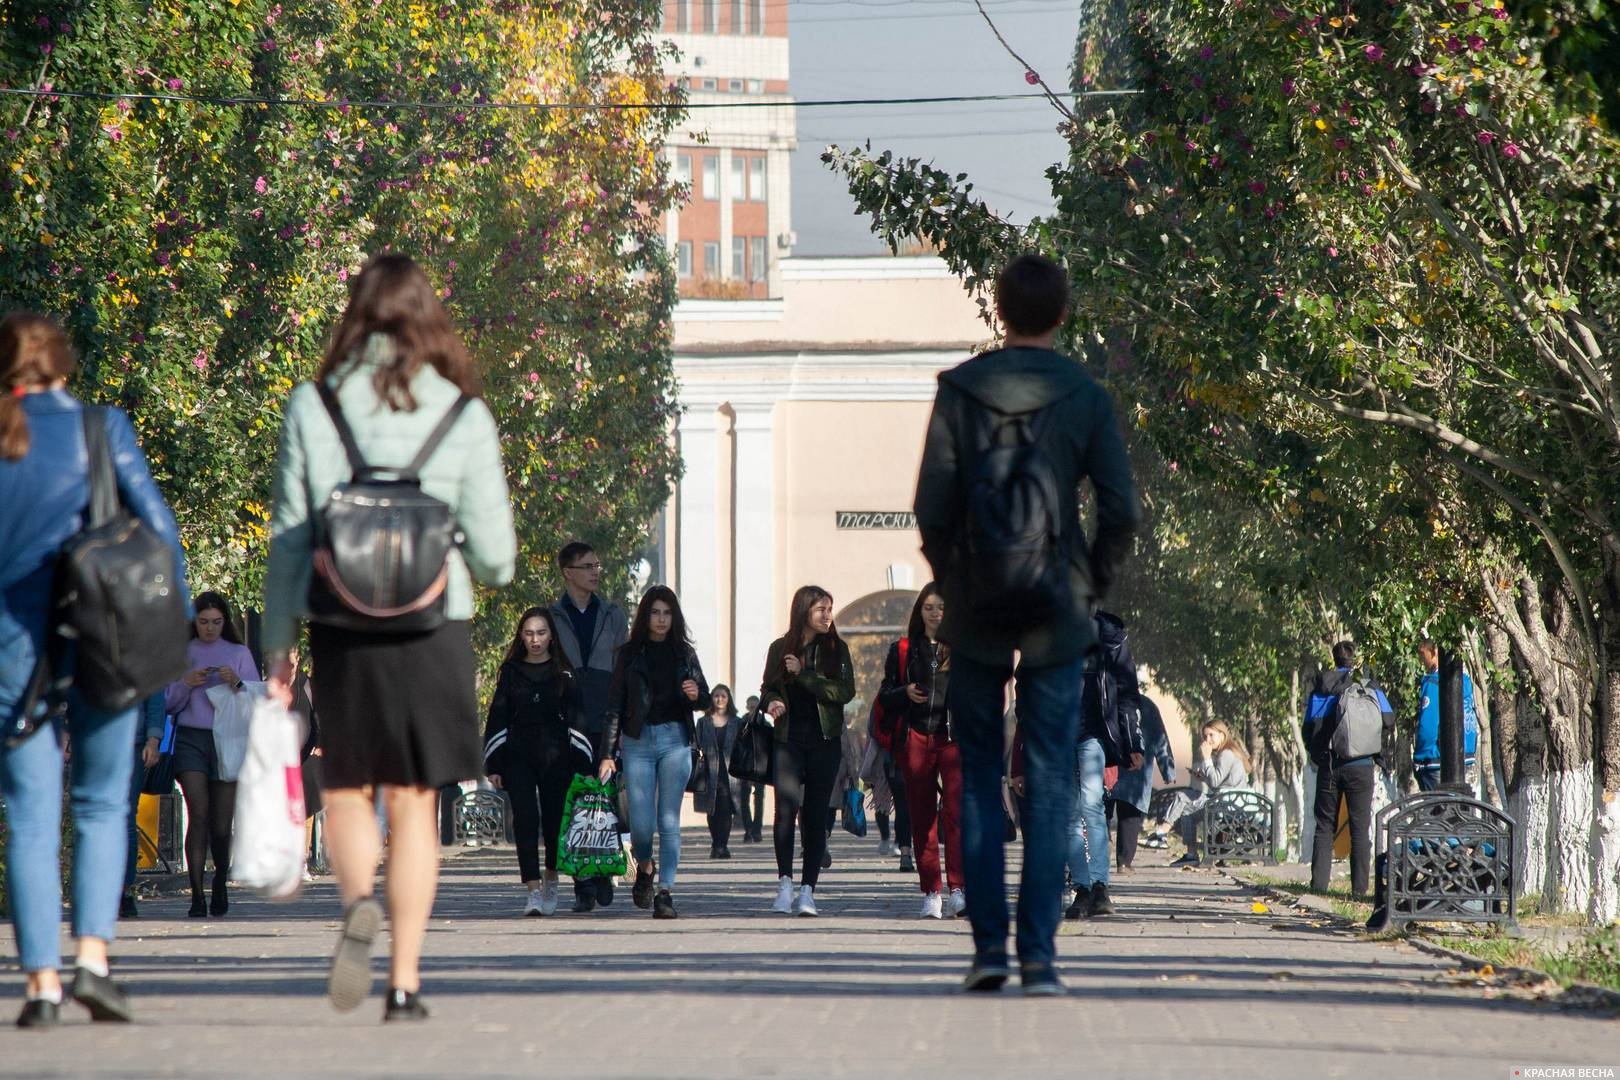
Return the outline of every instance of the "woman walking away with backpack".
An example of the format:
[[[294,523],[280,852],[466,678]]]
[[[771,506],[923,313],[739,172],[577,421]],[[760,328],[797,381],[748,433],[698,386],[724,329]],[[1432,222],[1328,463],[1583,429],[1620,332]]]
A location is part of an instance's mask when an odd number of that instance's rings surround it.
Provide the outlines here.
[[[262,637],[273,693],[287,703],[293,674],[288,658],[303,619],[310,618],[311,692],[321,711],[326,840],[345,911],[327,990],[340,1012],[358,1007],[371,989],[369,955],[384,913],[373,897],[381,845],[373,794],[383,784],[389,827],[387,898],[393,945],[384,1020],[417,1020],[429,1015],[419,996],[419,961],[438,876],[438,793],[443,785],[483,774],[472,643],[473,581],[502,586],[513,576],[516,547],[498,433],[481,395],[477,370],[422,269],[404,255],[374,256],[350,283],[349,303],[313,383],[296,387],[286,409],[277,459]],[[393,595],[372,605],[353,591],[361,575],[352,556],[385,543],[406,553],[364,596]],[[367,480],[375,475],[398,494],[399,517],[368,514]],[[400,519],[414,523],[411,536],[391,531]]]
[[[788,633],[768,647],[760,706],[773,718],[776,743],[774,767],[776,791],[773,829],[779,882],[773,910],[785,914],[817,916],[814,895],[826,846],[827,808],[842,760],[843,708],[855,695],[853,670],[849,650],[834,626],[832,594],[811,584],[798,589],[792,600]],[[795,819],[799,819],[803,851],[800,884],[796,890],[792,878]]]
[[[549,916],[556,912],[558,901],[557,851],[567,793],[575,776],[589,771],[595,754],[583,731],[583,697],[555,631],[554,616],[548,607],[533,607],[524,612],[499,672],[486,723],[484,756],[486,773],[493,786],[506,789],[511,802],[520,877],[528,894],[524,916]],[[545,842],[545,868],[542,880],[539,855],[542,836]]]
[[[652,908],[654,918],[673,918],[677,915],[672,896],[680,854],[680,810],[691,769],[695,736],[693,712],[709,712],[714,706],[674,591],[660,584],[649,589],[641,600],[626,644],[619,649],[607,707],[604,740],[598,751],[600,780],[606,781],[615,771],[612,753],[616,744],[621,749],[629,807],[633,856],[638,864],[631,897],[638,908]],[[653,858],[654,826],[659,836],[658,858]]]
[[[88,1008],[94,1021],[129,1021],[131,1006],[109,975],[108,945],[114,938],[126,856],[128,807],[139,700],[120,710],[96,709],[76,688],[67,691],[65,714],[43,693],[54,669],[69,669],[74,644],[54,652],[53,598],[60,551],[84,526],[90,491],[84,430],[86,407],[65,389],[75,361],[66,336],[55,322],[38,314],[14,313],[0,322],[0,714],[5,738],[0,741],[0,785],[8,826],[7,885],[20,962],[26,981],[26,1002],[16,1023],[26,1028],[56,1027],[64,992],[60,978],[62,791],[65,738],[72,736],[71,789],[73,830],[72,931],[78,950],[70,996]],[[183,559],[173,516],[152,480],[128,417],[109,407],[97,417],[103,424],[121,501],[140,522],[173,548],[176,586],[184,599]]]
[[[906,639],[890,645],[880,697],[885,715],[900,718],[893,735],[894,754],[904,776],[916,862],[923,898],[920,917],[939,919],[945,914],[946,903],[942,900],[941,841],[946,853],[943,884],[949,887],[949,915],[958,917],[966,915],[961,838],[962,771],[959,750],[950,735],[946,705],[950,667],[950,649],[937,638],[945,611],[944,600],[934,582],[922,589],[911,612]]]
[[[1178,791],[1151,835],[1159,847],[1170,828],[1180,823],[1182,837],[1187,847],[1187,853],[1170,865],[1191,865],[1200,861],[1197,837],[1197,821],[1212,797],[1223,791],[1248,787],[1251,763],[1247,752],[1233,737],[1225,721],[1213,720],[1205,723],[1201,730],[1200,750],[1202,759],[1191,765],[1188,772],[1202,783],[1204,790],[1194,798]]]
[[[713,708],[697,722],[697,743],[701,754],[700,765],[708,771],[706,791],[694,794],[694,809],[706,813],[711,835],[710,859],[730,859],[729,840],[734,817],[742,802],[740,784],[729,775],[728,762],[741,724],[730,687],[720,684],[711,690]]]
[[[260,681],[257,666],[250,651],[242,642],[226,598],[218,592],[206,591],[196,596],[187,674],[169,685],[164,706],[176,719],[173,753],[174,772],[186,805],[187,827],[184,845],[192,899],[188,917],[225,916],[229,906],[227,887],[237,782],[225,779],[220,767],[213,730],[216,711],[207,691],[222,686],[240,694],[245,681]],[[204,859],[211,852],[214,864],[211,899],[204,899]]]

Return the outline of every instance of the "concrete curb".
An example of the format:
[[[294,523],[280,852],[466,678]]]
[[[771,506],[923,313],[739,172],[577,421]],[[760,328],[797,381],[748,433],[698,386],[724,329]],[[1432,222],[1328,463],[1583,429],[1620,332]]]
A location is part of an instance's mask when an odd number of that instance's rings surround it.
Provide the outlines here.
[[[1494,974],[1519,985],[1560,987],[1556,979],[1537,969],[1514,966],[1497,966],[1489,961],[1450,948],[1428,939],[1424,931],[1409,926],[1405,933],[1390,939],[1401,941],[1427,954],[1451,961],[1471,971],[1490,967]],[[1302,907],[1323,915],[1342,927],[1367,932],[1364,924],[1344,917],[1333,909],[1330,900],[1307,893],[1295,895],[1250,880],[1228,869],[1227,876],[1237,884],[1257,891],[1286,906]],[[1550,996],[1552,1000],[1563,1007],[1620,1013],[1620,991],[1578,981]]]

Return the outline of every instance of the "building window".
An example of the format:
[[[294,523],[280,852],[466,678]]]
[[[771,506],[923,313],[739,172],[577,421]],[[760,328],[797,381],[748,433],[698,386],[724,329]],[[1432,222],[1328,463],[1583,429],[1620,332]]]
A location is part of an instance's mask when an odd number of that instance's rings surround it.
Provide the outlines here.
[[[755,282],[760,282],[766,280],[766,239],[762,237],[755,237],[750,239],[750,257],[749,280]]]
[[[743,281],[746,277],[746,240],[742,237],[732,237],[732,278]]]
[[[701,89],[708,91],[715,91],[717,88],[717,82],[715,78],[703,78],[701,81]]]
[[[692,265],[693,243],[689,239],[677,242],[677,267],[679,277],[687,278],[692,276]]]
[[[749,197],[752,202],[765,202],[767,198],[766,161],[764,157],[760,156],[750,159],[750,174]]]
[[[739,78],[733,78],[728,81],[728,91],[734,93],[740,93],[744,92],[745,86],[744,80]]]
[[[703,261],[702,274],[716,279],[721,278],[723,269],[721,265],[720,254],[720,245],[718,241],[703,243]]]
[[[764,91],[764,85],[763,80],[755,79],[751,79],[747,81],[747,92],[751,94],[762,94]]]
[[[729,194],[732,201],[737,202],[746,200],[745,181],[746,160],[742,157],[735,154],[731,157],[730,182],[730,190]]]
[[[675,32],[684,32],[689,31],[689,0],[677,0],[675,7]]]
[[[717,155],[704,155],[703,162],[702,197],[706,200],[717,200],[719,196],[719,160]]]
[[[690,154],[677,154],[675,164],[675,179],[679,182],[690,187],[693,178],[692,167],[692,159]]]
[[[731,33],[740,35],[745,33],[744,18],[744,7],[743,0],[732,0],[731,7]]]
[[[765,31],[765,0],[750,0],[751,16],[751,30],[754,35],[763,35]]]
[[[708,33],[719,33],[719,12],[720,0],[706,0],[705,9],[704,30]]]

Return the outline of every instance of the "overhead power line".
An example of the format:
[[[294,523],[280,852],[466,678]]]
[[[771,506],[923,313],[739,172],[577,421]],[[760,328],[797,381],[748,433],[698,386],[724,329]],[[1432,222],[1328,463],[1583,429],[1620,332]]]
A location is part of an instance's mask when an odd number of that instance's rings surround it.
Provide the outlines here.
[[[1046,95],[1038,93],[926,96],[916,97],[824,99],[801,101],[765,101],[747,100],[677,104],[663,103],[571,102],[344,100],[247,96],[222,96],[0,87],[0,96],[167,103],[245,107],[296,108],[323,109],[471,111],[485,110],[602,112],[625,111],[659,111],[678,112],[732,109],[793,107],[797,109],[894,105],[922,105],[1039,99]],[[1134,90],[1089,91],[1079,96],[1114,96],[1140,93]]]

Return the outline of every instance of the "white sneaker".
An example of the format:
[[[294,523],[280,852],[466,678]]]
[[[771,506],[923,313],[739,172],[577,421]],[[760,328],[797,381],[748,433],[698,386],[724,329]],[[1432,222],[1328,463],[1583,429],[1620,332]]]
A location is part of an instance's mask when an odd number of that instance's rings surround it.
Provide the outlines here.
[[[528,892],[528,899],[523,914],[527,916],[540,916],[544,914],[541,890],[533,889]]]
[[[779,887],[778,894],[772,909],[775,913],[792,914],[794,910],[796,890],[792,878],[784,876],[779,878]]]
[[[924,894],[919,917],[927,919],[942,919],[943,913],[942,898],[938,892]]]
[[[951,889],[949,896],[949,915],[954,918],[964,917],[967,910],[967,903],[963,889]]]
[[[558,907],[559,895],[558,881],[554,879],[543,881],[540,893],[540,914],[544,916],[554,915]]]
[[[793,913],[803,917],[814,917],[818,915],[813,896],[813,886],[805,885],[800,887],[796,898],[793,903]]]

